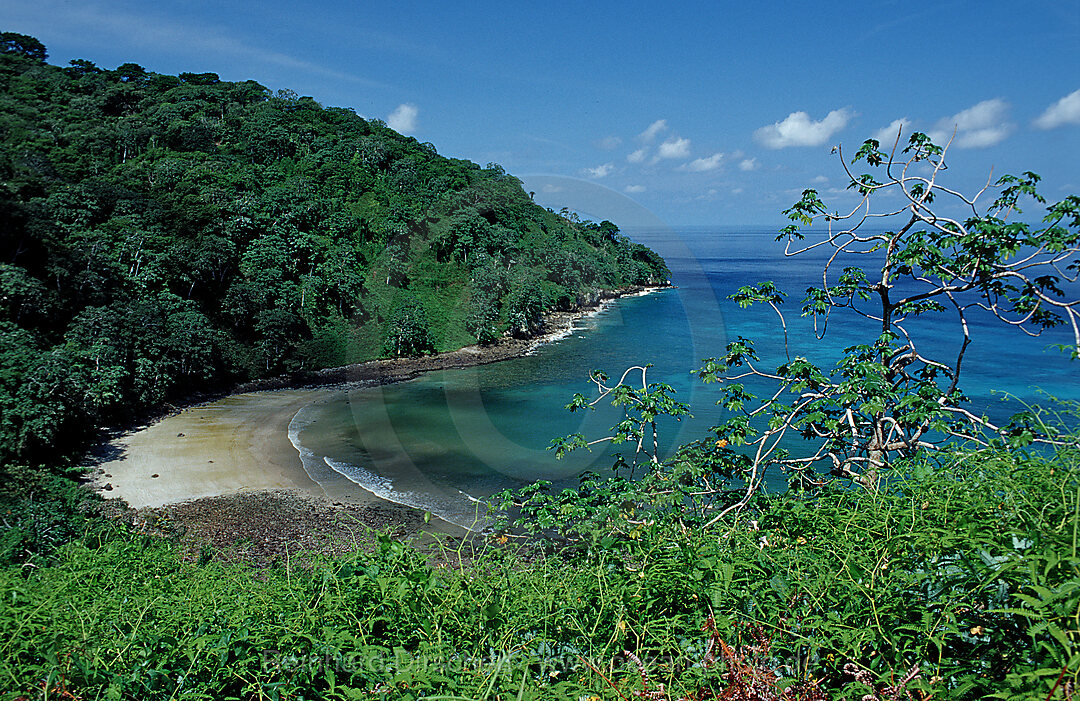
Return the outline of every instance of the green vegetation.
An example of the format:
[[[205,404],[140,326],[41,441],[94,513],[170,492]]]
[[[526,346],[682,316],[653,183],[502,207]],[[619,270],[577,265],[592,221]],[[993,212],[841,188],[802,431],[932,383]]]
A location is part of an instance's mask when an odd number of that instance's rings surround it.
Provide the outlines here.
[[[1080,453],[1070,448],[1050,458],[985,451],[957,451],[941,462],[908,463],[891,490],[876,492],[831,487],[812,495],[763,496],[738,515],[707,529],[682,529],[669,520],[646,520],[623,508],[621,529],[581,547],[546,556],[494,544],[462,565],[451,545],[434,565],[410,546],[383,538],[376,552],[254,571],[230,564],[181,562],[173,545],[129,530],[96,531],[51,553],[52,565],[0,570],[0,683],[7,697],[106,699],[324,698],[627,699],[646,689],[630,651],[644,663],[654,699],[712,698],[695,693],[757,683],[761,695],[728,698],[860,698],[871,690],[856,681],[855,672],[883,689],[919,666],[919,675],[896,697],[884,692],[872,698],[1067,698],[1063,689],[1075,687],[1080,656],[1080,556],[1076,553],[1080,512]],[[710,616],[723,643],[706,665]],[[780,697],[774,681],[782,687],[804,683]]]
[[[864,200],[849,216],[830,211],[811,189],[787,213],[795,223],[780,233],[793,256],[822,246],[829,252],[821,286],[808,288],[801,309],[824,335],[830,315],[860,317],[871,338],[844,349],[830,370],[792,353],[782,310],[785,294],[769,281],[739,289],[729,297],[740,305],[767,304],[778,314],[786,351],[775,370],[766,370],[750,339],[738,338],[699,371],[702,381],[720,384],[718,404],[726,411],[710,437],[681,447],[666,461],[657,452],[658,421],[687,414],[669,385],[647,381],[648,367],[631,367],[614,383],[601,371],[592,374],[597,396],[575,395],[567,410],[590,410],[605,402],[617,407],[620,418],[609,435],[590,440],[580,433],[552,442],[558,455],[604,442],[625,446],[609,476],[583,474],[579,488],[551,494],[545,482],[502,497],[504,508],[516,510],[516,525],[544,538],[592,550],[718,545],[708,576],[687,566],[678,576],[745,583],[744,599],[712,600],[717,616],[758,626],[765,670],[798,684],[816,683],[790,698],[816,698],[827,691],[847,698],[855,686],[875,686],[870,698],[1071,698],[1080,676],[1080,571],[1075,542],[1080,522],[1078,407],[1033,404],[1001,425],[972,412],[961,388],[961,370],[971,338],[969,320],[982,313],[1028,334],[1065,324],[1074,340],[1064,348],[1075,360],[1080,342],[1080,304],[1072,287],[1080,274],[1080,197],[1049,204],[1040,226],[1006,220],[1030,202],[1045,206],[1034,174],[999,179],[1000,195],[985,212],[939,182],[946,151],[916,132],[899,164],[872,139],[861,148],[852,163],[865,161],[877,174],[847,175]],[[933,357],[925,340],[945,333],[946,323],[923,320],[947,313],[955,325],[960,348],[952,358]],[[784,472],[792,488],[783,495],[762,494],[766,475]],[[779,698],[774,678],[744,698]],[[862,231],[866,222],[881,219],[900,226],[884,233]],[[736,545],[755,532],[762,561]],[[951,196],[970,214],[958,220],[943,213]],[[829,224],[825,235],[800,232],[818,218]],[[890,194],[894,210],[874,210],[881,193]],[[1050,522],[1032,514],[1057,512]]]
[[[179,389],[375,354],[421,353],[503,333],[534,334],[543,309],[569,306],[595,286],[643,283],[664,272],[655,254],[625,241],[611,223],[582,224],[535,207],[502,170],[436,158],[431,149],[343,111],[205,75],[157,76],[131,64],[107,72],[81,61],[64,70],[45,65],[45,48],[27,36],[4,34],[3,48],[5,188],[0,211],[15,260],[4,263],[0,402],[5,464],[0,491],[0,686],[6,699],[739,699],[1068,699],[1080,683],[1080,405],[1034,406],[1003,427],[967,411],[958,380],[963,354],[947,362],[923,354],[912,318],[950,308],[962,318],[978,306],[1014,325],[1075,322],[1078,308],[1064,290],[1077,265],[1080,199],[1051,204],[1043,227],[1005,221],[1024,196],[1038,200],[1035,175],[1002,180],[1002,195],[989,212],[954,221],[932,211],[945,151],[915,134],[909,154],[925,170],[900,168],[871,141],[857,155],[888,177],[850,176],[863,196],[898,189],[905,223],[883,237],[863,237],[857,221],[824,240],[877,261],[806,293],[807,315],[860,313],[876,321],[872,339],[845,350],[831,371],[794,356],[774,371],[760,370],[750,342],[740,338],[701,370],[702,379],[718,382],[727,418],[709,437],[663,457],[656,449],[660,421],[688,413],[669,387],[633,367],[616,382],[594,372],[598,397],[575,396],[571,411],[613,403],[620,415],[610,436],[560,438],[558,452],[609,441],[627,448],[609,475],[585,474],[579,489],[550,494],[543,483],[506,497],[519,528],[421,549],[382,535],[375,550],[337,559],[306,557],[254,569],[224,563],[208,551],[191,563],[173,543],[96,515],[99,502],[66,479],[10,466],[10,456],[40,457],[55,437],[167,399]],[[840,220],[809,190],[789,212],[796,221]],[[781,305],[783,293],[766,282],[734,293],[735,302]],[[778,495],[758,489],[766,470],[789,469],[793,489]],[[776,386],[760,400],[741,381],[747,373]],[[777,442],[786,435],[806,438],[807,454]],[[913,277],[925,287],[916,299],[905,289]]]
[[[504,499],[524,509],[524,527],[557,530],[569,537],[603,531],[625,503],[648,512],[643,518],[676,519],[681,527],[706,528],[747,507],[760,492],[767,475],[784,472],[793,489],[813,494],[837,482],[874,492],[888,489],[899,463],[974,446],[1010,451],[1030,446],[1076,449],[1076,437],[1043,407],[1034,404],[1001,425],[973,412],[962,390],[962,369],[977,315],[1001,322],[1000,333],[1037,333],[1056,326],[1069,328],[1072,342],[1064,347],[1075,361],[1080,343],[1080,302],[1075,297],[1080,268],[1080,197],[1071,196],[1049,205],[1040,225],[1006,221],[1028,204],[1047,205],[1037,189],[1038,175],[1002,176],[999,197],[981,214],[973,202],[938,182],[945,167],[945,151],[920,133],[913,134],[900,163],[871,139],[858,151],[852,163],[866,162],[876,174],[847,175],[864,200],[847,215],[831,212],[811,189],[786,213],[795,223],[781,231],[789,256],[825,248],[821,287],[808,287],[800,311],[823,337],[830,318],[857,319],[868,332],[866,341],[844,348],[830,368],[793,354],[781,305],[787,296],[770,281],[742,287],[728,297],[741,307],[766,303],[779,317],[785,352],[774,370],[766,369],[751,340],[740,337],[728,343],[724,356],[705,360],[698,374],[704,382],[719,384],[717,404],[726,411],[710,438],[680,447],[667,462],[657,453],[657,420],[663,416],[678,419],[689,412],[667,384],[647,382],[648,367],[631,367],[613,384],[603,372],[592,373],[598,396],[575,395],[567,410],[589,410],[606,401],[619,408],[623,416],[610,435],[592,440],[579,433],[553,442],[558,455],[602,442],[628,445],[633,455],[618,455],[611,480],[585,475],[581,489],[550,496],[542,483]],[[958,340],[955,356],[936,357],[933,342],[947,334],[951,323]],[[950,197],[971,214],[959,220],[944,213]],[[900,225],[889,231],[863,230],[874,221]],[[801,233],[817,219],[828,224],[827,232]],[[893,208],[879,211],[873,206],[882,201]]]
[[[45,64],[46,49],[32,37],[5,32],[0,52],[0,369],[0,461],[54,462],[60,445],[78,453],[95,428],[192,393],[266,375],[293,373],[390,355],[425,353],[495,340],[505,332],[529,337],[541,331],[543,311],[574,309],[601,290],[664,282],[670,273],[655,253],[621,235],[611,223],[578,222],[539,207],[501,167],[441,157],[434,148],[342,108],[328,108],[287,91],[273,92],[255,82],[223,82],[214,74],[159,75],[130,62],[108,71],[81,59],[64,68]]]

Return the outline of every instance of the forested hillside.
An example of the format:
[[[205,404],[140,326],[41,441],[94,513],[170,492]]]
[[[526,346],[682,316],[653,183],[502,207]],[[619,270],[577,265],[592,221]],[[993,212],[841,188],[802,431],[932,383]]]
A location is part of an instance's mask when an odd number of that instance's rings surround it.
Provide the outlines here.
[[[31,37],[6,32],[0,40],[0,457],[34,461],[62,445],[76,447],[93,427],[185,394],[245,379],[349,363],[381,356],[417,354],[494,340],[504,333],[527,337],[539,333],[546,309],[573,309],[596,298],[598,290],[662,282],[669,273],[656,253],[626,239],[612,223],[575,222],[540,207],[502,167],[440,157],[435,149],[343,108],[327,108],[284,89],[275,92],[252,81],[227,83],[213,73],[160,75],[131,62],[108,71],[80,59],[63,68],[47,64],[45,47]]]

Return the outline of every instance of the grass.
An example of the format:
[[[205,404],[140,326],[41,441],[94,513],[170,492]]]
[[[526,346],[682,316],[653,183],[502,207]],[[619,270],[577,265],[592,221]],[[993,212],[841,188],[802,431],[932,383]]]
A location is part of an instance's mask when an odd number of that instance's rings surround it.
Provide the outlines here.
[[[1076,553],[1080,511],[1077,455],[1065,451],[1049,458],[983,452],[954,454],[947,464],[913,469],[889,491],[875,494],[837,489],[809,498],[791,494],[763,500],[749,513],[706,532],[680,532],[656,524],[633,539],[545,555],[486,540],[469,559],[446,544],[437,559],[384,535],[372,551],[255,569],[209,560],[186,562],[172,543],[118,527],[91,529],[28,565],[0,570],[0,686],[8,690],[1,698],[138,699],[552,699],[711,698],[813,699],[826,698],[1070,698],[1080,667],[1080,560]]]

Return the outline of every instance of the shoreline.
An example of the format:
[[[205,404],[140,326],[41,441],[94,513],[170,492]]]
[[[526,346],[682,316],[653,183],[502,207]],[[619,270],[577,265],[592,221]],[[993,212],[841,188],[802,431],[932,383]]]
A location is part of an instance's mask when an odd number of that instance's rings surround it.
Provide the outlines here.
[[[328,387],[373,387],[409,381],[429,372],[478,366],[529,355],[542,346],[572,335],[579,320],[598,314],[620,298],[647,295],[671,286],[633,287],[600,294],[596,305],[573,312],[551,312],[545,316],[545,333],[532,339],[503,338],[489,346],[470,346],[429,356],[377,360],[316,371],[300,376],[271,378],[241,384],[221,395],[196,397],[182,407],[168,406],[156,417],[112,434],[90,454],[88,481],[105,499],[119,498],[136,511],[175,511],[179,505],[206,502],[207,508],[188,508],[184,512],[219,522],[232,500],[265,493],[301,494],[340,509],[393,511],[401,523],[414,523],[419,510],[372,496],[368,499],[348,498],[328,493],[306,472],[300,455],[289,439],[289,424],[297,412],[321,396]],[[460,535],[464,530],[432,515],[429,531]]]
[[[379,359],[331,368],[322,369],[295,376],[270,378],[243,383],[223,396],[239,393],[281,389],[305,389],[337,385],[382,386],[410,380],[428,372],[479,366],[532,354],[537,348],[565,337],[574,330],[574,322],[598,314],[618,299],[645,295],[675,287],[671,285],[635,286],[615,291],[600,291],[596,304],[573,311],[555,311],[544,314],[544,333],[534,338],[522,339],[506,336],[489,345],[471,345],[426,356]]]

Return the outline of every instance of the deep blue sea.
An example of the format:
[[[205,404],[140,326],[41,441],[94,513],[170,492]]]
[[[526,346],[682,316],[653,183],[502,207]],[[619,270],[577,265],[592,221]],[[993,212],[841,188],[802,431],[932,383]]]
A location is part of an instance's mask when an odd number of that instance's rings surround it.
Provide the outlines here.
[[[598,314],[582,320],[574,334],[539,348],[533,355],[485,366],[430,374],[408,383],[373,389],[328,390],[326,397],[296,414],[289,433],[313,479],[339,493],[343,485],[427,511],[465,527],[474,526],[484,511],[483,498],[497,491],[543,479],[570,486],[584,469],[606,472],[613,462],[608,450],[579,451],[560,461],[547,448],[554,437],[582,431],[589,438],[601,437],[620,418],[610,406],[573,414],[562,409],[575,392],[596,392],[587,377],[594,368],[616,377],[629,366],[651,364],[647,380],[667,382],[677,390],[677,398],[691,405],[693,419],[661,421],[661,442],[666,449],[705,436],[706,429],[720,421],[715,385],[703,385],[694,374],[706,357],[721,355],[727,342],[739,336],[755,339],[765,368],[774,369],[784,358],[783,337],[777,316],[766,306],[741,309],[725,298],[742,285],[770,279],[789,294],[786,304],[790,353],[833,366],[842,348],[876,337],[874,323],[855,317],[832,316],[825,339],[816,340],[811,322],[798,316],[804,288],[821,282],[822,254],[787,258],[769,230],[696,228],[679,231],[634,231],[631,236],[661,253],[669,264],[675,288],[617,301]],[[1071,340],[1067,332],[1058,328],[1033,339],[985,315],[971,319],[972,343],[965,357],[961,388],[971,397],[974,409],[999,420],[1022,408],[999,393],[1006,392],[1026,401],[1043,401],[1038,388],[1065,399],[1080,400],[1080,364],[1051,346]],[[921,348],[954,357],[963,337],[955,315],[943,314],[916,329]]]

